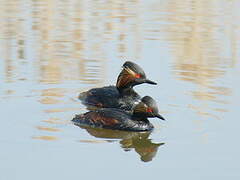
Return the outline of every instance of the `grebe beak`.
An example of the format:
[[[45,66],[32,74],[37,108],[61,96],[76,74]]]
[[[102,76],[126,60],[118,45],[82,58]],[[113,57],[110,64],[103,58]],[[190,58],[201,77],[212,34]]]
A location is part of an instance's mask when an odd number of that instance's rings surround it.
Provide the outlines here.
[[[157,83],[148,79],[145,79],[144,82],[150,84],[157,85]]]
[[[157,114],[154,116],[162,120],[166,120],[159,114]]]

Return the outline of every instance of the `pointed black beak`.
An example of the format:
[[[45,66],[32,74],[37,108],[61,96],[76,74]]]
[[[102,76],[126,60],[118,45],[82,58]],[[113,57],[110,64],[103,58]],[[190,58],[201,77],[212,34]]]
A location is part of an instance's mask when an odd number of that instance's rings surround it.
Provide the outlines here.
[[[165,120],[160,114],[157,114],[154,116],[160,119]]]
[[[144,82],[149,84],[156,85],[157,85],[157,83],[148,79],[145,79]]]

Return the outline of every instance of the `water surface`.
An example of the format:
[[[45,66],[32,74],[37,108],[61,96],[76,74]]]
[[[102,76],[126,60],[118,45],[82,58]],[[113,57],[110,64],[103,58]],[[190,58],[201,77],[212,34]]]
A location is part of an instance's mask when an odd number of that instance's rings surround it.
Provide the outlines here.
[[[115,1],[105,0],[93,1],[79,0],[57,1],[11,1],[0,0],[0,103],[2,118],[1,132],[0,179],[8,180],[19,179],[100,179],[144,179],[148,178],[177,179],[239,179],[239,155],[240,147],[238,142],[239,132],[239,74],[240,70],[239,59],[240,38],[239,13],[240,2],[236,0],[206,0],[198,1],[194,0],[178,1],[173,0],[159,1],[155,0],[143,1]],[[132,133],[109,131],[98,131],[94,129],[85,129],[72,125],[71,120],[75,114],[86,112],[85,107],[76,99],[79,93],[93,87],[115,84],[121,65],[127,60],[131,60],[143,67],[149,79],[158,82],[158,86],[142,85],[135,88],[142,96],[150,95],[157,100],[161,114],[166,118],[167,122],[151,119],[156,129],[151,133]]]

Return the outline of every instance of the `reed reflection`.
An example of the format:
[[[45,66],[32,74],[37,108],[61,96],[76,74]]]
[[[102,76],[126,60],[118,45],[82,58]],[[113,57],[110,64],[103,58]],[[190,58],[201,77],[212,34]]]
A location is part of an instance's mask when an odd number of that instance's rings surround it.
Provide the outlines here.
[[[77,80],[87,84],[100,85],[106,78],[106,64],[108,53],[106,47],[111,47],[111,50],[118,52],[117,56],[129,59],[139,59],[142,45],[143,35],[141,12],[141,3],[138,1],[87,1],[81,0],[79,1],[71,0],[69,1],[31,1],[27,10],[22,7],[22,3],[5,3],[0,7],[2,11],[0,18],[4,20],[1,27],[0,34],[4,39],[1,44],[3,51],[2,58],[6,67],[5,78],[8,82],[24,79],[37,81],[41,83],[52,84],[57,84],[62,83],[67,80]],[[29,65],[27,69],[22,70],[21,61],[25,63],[23,66]],[[30,72],[26,75],[26,70]],[[25,76],[22,78],[17,78],[20,76]]]
[[[54,141],[58,140],[58,138],[54,136],[35,136],[31,138],[34,139],[47,141]]]
[[[62,131],[62,130],[61,125],[65,125],[63,127],[68,124],[69,124],[68,117],[65,117],[68,112],[73,112],[82,108],[79,107],[79,103],[78,101],[75,107],[74,105],[75,101],[73,102],[74,99],[68,96],[68,93],[73,94],[71,90],[70,89],[58,88],[47,88],[49,89],[45,89],[41,90],[39,101],[43,106],[43,112],[47,117],[48,118],[41,120],[41,125],[37,125],[35,128],[40,131],[39,132],[39,133],[50,134],[54,134],[54,138],[50,140],[54,140],[60,139],[57,136],[58,132]],[[50,139],[43,137],[45,138],[33,138],[36,139],[48,140]],[[71,106],[68,105],[71,104]]]
[[[201,103],[198,110],[203,111],[200,115],[209,114],[207,111],[211,110],[215,111],[215,106],[227,104],[228,102],[226,97],[231,95],[231,90],[226,83],[221,83],[225,78],[227,72],[233,68],[238,60],[236,39],[239,39],[239,32],[235,30],[237,18],[236,13],[237,11],[236,6],[240,3],[231,3],[228,1],[221,1],[222,4],[216,5],[216,1],[209,1],[205,0],[201,1],[193,0],[188,0],[184,2],[170,0],[162,6],[155,6],[153,10],[154,16],[152,19],[153,24],[148,28],[148,36],[151,36],[153,40],[163,40],[167,42],[174,57],[174,60],[172,70],[177,79],[194,84],[194,88],[186,93]],[[160,25],[161,20],[163,22],[168,22],[168,24]],[[211,106],[209,102],[215,103],[213,108]],[[165,35],[159,37],[159,33]],[[228,16],[233,18],[228,18]]]
[[[95,128],[80,126],[76,124],[75,125],[81,128],[86,130],[89,134],[95,137],[103,139],[111,139],[111,141],[107,141],[107,142],[111,142],[115,139],[120,140],[119,142],[124,151],[128,151],[135,150],[136,153],[139,154],[141,161],[148,162],[153,160],[153,159],[156,155],[159,147],[165,144],[163,143],[154,143],[149,137],[151,133],[152,132],[131,132],[114,130],[104,129]]]
[[[184,8],[181,8],[183,3],[179,2],[173,3],[169,2],[167,7],[171,13],[171,18],[168,20],[174,24],[172,25],[168,25],[166,30],[167,40],[171,43],[173,52],[176,56],[175,69],[180,71],[178,74],[180,79],[193,82],[202,86],[208,87],[212,84],[212,80],[222,76],[226,73],[228,67],[232,67],[237,60],[233,53],[225,54],[223,60],[223,54],[227,52],[232,52],[236,50],[235,40],[233,41],[232,37],[238,37],[234,30],[234,25],[231,20],[223,22],[219,21],[223,18],[225,14],[231,15],[233,13],[231,9],[234,9],[233,5],[226,2],[224,4],[230,8],[224,9],[224,13],[221,12],[216,4],[205,0],[200,2],[198,1],[191,1],[189,0],[184,3]],[[227,24],[232,24],[230,32],[232,34],[226,34],[229,30]],[[223,38],[228,40],[231,45],[226,47],[224,39]]]
[[[104,50],[106,38],[104,35],[105,30],[99,27],[104,27],[105,23],[100,12],[102,7],[100,3],[93,3],[87,12],[84,7],[90,4],[84,1],[74,1],[46,2],[32,1],[28,10],[21,8],[22,4],[18,2],[14,3],[3,3],[0,8],[2,9],[0,16],[2,27],[0,34],[5,39],[1,39],[1,45],[2,53],[0,58],[4,59],[5,71],[4,77],[7,82],[12,82],[20,80],[24,80],[37,81],[41,83],[54,84],[58,84],[68,80],[75,80],[90,84],[100,84],[104,82],[106,69],[105,64],[105,57]]]

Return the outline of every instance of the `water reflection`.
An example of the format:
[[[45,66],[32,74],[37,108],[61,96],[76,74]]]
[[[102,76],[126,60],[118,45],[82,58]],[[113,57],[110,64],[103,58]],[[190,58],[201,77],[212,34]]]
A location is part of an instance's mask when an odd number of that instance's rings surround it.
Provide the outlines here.
[[[240,3],[236,1],[231,1],[223,0],[219,5],[216,0],[210,2],[206,0],[200,1],[195,0],[179,1],[178,2],[170,0],[166,3],[161,3],[161,6],[154,5],[153,10],[152,23],[147,30],[148,36],[151,40],[166,41],[168,44],[173,57],[172,71],[177,79],[184,81],[190,84],[194,84],[194,88],[188,91],[186,94],[197,100],[201,105],[198,106],[197,112],[202,111],[199,115],[213,115],[217,112],[209,112],[209,110],[215,111],[216,107],[229,102],[227,97],[232,94],[231,90],[226,83],[220,83],[222,79],[224,79],[229,70],[235,66],[238,59],[239,54],[237,53],[238,45],[236,41],[239,37],[239,32],[236,31],[236,24],[233,22],[238,19],[238,17],[234,10]],[[224,111],[227,111],[227,109],[220,108]],[[159,36],[159,34],[163,34],[163,36]]]
[[[120,139],[119,144],[120,142],[121,146],[124,150],[124,151],[128,151],[135,150],[135,152],[139,154],[140,156],[141,161],[147,162],[152,161],[152,159],[156,156],[159,146],[161,146],[165,144],[163,143],[153,143],[151,139],[149,137],[151,133],[152,132],[132,132],[122,131],[103,129],[93,128],[80,126],[76,124],[75,125],[80,127],[80,128],[84,129],[91,135],[98,138],[107,139],[107,141],[107,142],[112,142],[112,140],[116,139]],[[108,139],[112,139],[110,141]]]
[[[1,41],[0,46],[3,50],[1,56],[4,61],[5,69],[4,77],[7,82],[13,82],[21,80],[36,81],[41,83],[54,84],[58,84],[68,80],[79,80],[83,83],[98,85],[104,82],[106,78],[106,61],[108,60],[107,51],[110,49],[118,52],[118,56],[130,59],[137,59],[141,50],[143,37],[140,8],[140,1],[96,1],[98,2],[80,0],[80,1],[71,0],[69,1],[41,1],[31,1],[27,9],[23,8],[23,4],[19,2],[13,3],[9,2],[5,2],[0,6],[2,13],[0,14],[1,24],[0,37],[4,37]]]
[[[78,110],[78,107],[64,106],[64,104],[74,104],[66,99],[67,94],[76,94],[82,90],[76,88],[70,92],[68,88],[61,88],[70,82],[77,84],[90,84],[94,86],[103,86],[105,79],[113,78],[106,75],[112,72],[108,65],[108,61],[122,57],[133,60],[142,58],[142,52],[146,53],[147,59],[152,55],[148,47],[143,45],[149,43],[160,52],[160,46],[164,46],[169,52],[172,62],[171,71],[177,79],[194,86],[185,93],[192,99],[198,100],[187,107],[195,111],[198,115],[219,118],[215,113],[223,113],[229,111],[225,105],[229,103],[228,97],[232,95],[232,91],[227,84],[222,82],[228,72],[235,67],[239,58],[239,27],[237,23],[239,18],[238,8],[240,4],[236,1],[222,0],[221,3],[215,0],[210,2],[206,0],[199,1],[195,0],[177,1],[172,0],[164,1],[110,1],[101,0],[97,1],[70,0],[68,1],[30,1],[26,7],[23,2],[2,1],[0,8],[0,46],[1,50],[0,57],[4,72],[0,74],[8,85],[16,82],[33,83],[33,87],[26,84],[28,96],[34,88],[40,95],[37,100],[42,105],[44,114],[52,115],[42,121],[49,124],[64,123],[61,113]],[[15,96],[19,90],[18,85],[12,85],[5,90],[5,96]],[[161,59],[157,53],[153,62]],[[45,85],[49,87],[38,89],[38,85]]]
[[[37,126],[36,128],[41,131],[55,132],[57,132],[62,131],[60,129],[56,128],[45,127],[41,126]]]
[[[80,102],[74,99],[74,95],[77,94],[75,89],[58,88],[54,87],[56,88],[45,88],[40,90],[36,90],[36,91],[39,95],[37,98],[39,105],[43,107],[39,110],[45,115],[43,117],[37,125],[35,125],[35,128],[39,131],[38,134],[42,135],[43,133],[43,136],[37,136],[38,138],[34,137],[33,139],[49,140],[58,140],[61,133],[57,132],[62,132],[64,127],[68,125],[70,123],[68,114],[71,114],[70,115],[74,112],[78,111],[78,113],[81,109],[80,106]],[[47,138],[46,139],[45,134],[47,134],[47,137],[54,137],[52,138]],[[50,135],[55,135],[53,136],[49,136],[50,133]]]
[[[89,177],[93,169],[99,169],[102,162],[96,163],[94,158],[85,158],[79,157],[82,163],[70,163],[70,167],[58,166],[59,158],[67,157],[66,161],[75,162],[76,158],[73,151],[83,154],[83,144],[77,144],[69,139],[76,137],[69,120],[73,115],[86,110],[81,106],[67,97],[77,98],[78,93],[93,87],[102,86],[108,81],[114,82],[116,77],[112,77],[113,66],[118,66],[123,58],[135,61],[139,59],[151,70],[149,73],[161,81],[157,87],[152,89],[152,93],[160,100],[159,105],[163,104],[171,119],[167,128],[167,132],[163,133],[172,142],[180,139],[181,143],[172,143],[167,148],[157,149],[164,144],[152,142],[148,133],[117,133],[85,129],[90,134],[82,139],[95,139],[80,141],[87,143],[108,142],[120,147],[121,151],[132,151],[132,156],[139,161],[139,157],[144,161],[155,160],[148,172],[140,172],[138,166],[124,166],[117,156],[114,161],[106,157],[102,159],[112,171],[108,175],[114,175],[114,167],[110,168],[113,162],[120,162],[119,166],[125,174],[135,174],[137,179],[146,179],[147,173],[157,176],[157,169],[165,169],[161,173],[161,177],[169,179],[181,178],[187,175],[195,177],[199,168],[205,179],[238,176],[238,161],[234,160],[238,155],[239,149],[235,145],[237,121],[233,118],[238,116],[237,80],[239,74],[240,36],[239,13],[240,1],[234,0],[187,0],[183,1],[169,0],[164,1],[156,0],[145,1],[131,0],[69,0],[65,1],[37,0],[24,1],[0,0],[0,100],[3,117],[1,132],[6,132],[0,140],[2,145],[1,167],[6,170],[0,172],[5,179],[16,179],[16,175],[36,178],[35,170],[31,166],[25,174],[26,166],[33,161],[41,168],[45,175],[54,175],[59,180],[65,178],[65,174],[71,174],[73,178]],[[11,152],[13,150],[23,151],[28,154],[27,158]],[[164,153],[166,162],[161,163],[162,158],[155,158],[157,153]],[[115,155],[114,149],[110,143],[109,150],[104,155]],[[21,173],[11,173],[14,166],[18,166],[17,162],[22,163],[17,169]],[[51,157],[51,163],[45,163],[42,158]],[[199,137],[201,133],[206,144],[201,144]],[[180,156],[173,157],[172,152],[182,152]],[[71,173],[78,171],[81,167],[85,167],[83,173]],[[97,153],[102,153],[99,144],[96,148]],[[130,157],[127,164],[136,164]],[[183,170],[179,178],[175,172]],[[82,137],[84,131],[82,128],[78,139]],[[228,142],[228,146],[222,146],[222,142]],[[207,168],[205,158],[210,160]],[[59,148],[65,150],[52,153]],[[185,121],[178,121],[184,115]],[[17,118],[8,115],[14,113]],[[197,161],[197,168],[192,166]],[[213,121],[226,118],[224,121]],[[51,143],[50,149],[45,146]],[[167,84],[162,88],[162,82]],[[156,131],[156,136],[162,136]],[[32,138],[25,141],[27,136]],[[42,140],[50,143],[38,142]],[[121,175],[116,179],[122,179]],[[144,86],[142,90],[144,95]]]
[[[41,140],[50,141],[54,141],[58,140],[58,138],[54,136],[35,136],[31,138],[34,139]]]

